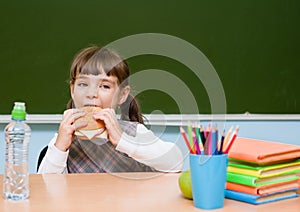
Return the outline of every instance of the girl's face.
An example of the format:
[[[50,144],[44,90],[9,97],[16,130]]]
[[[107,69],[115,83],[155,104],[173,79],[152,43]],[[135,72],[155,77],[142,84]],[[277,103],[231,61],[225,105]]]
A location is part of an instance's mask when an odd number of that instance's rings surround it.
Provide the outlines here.
[[[105,73],[97,75],[87,74],[79,74],[76,79],[74,83],[70,87],[71,91],[71,95],[76,108],[80,108],[84,106],[99,106],[103,108],[113,108],[115,109],[118,105],[123,103],[126,99],[128,95],[130,90],[129,86],[125,87],[120,93],[117,77],[113,76],[107,76]]]

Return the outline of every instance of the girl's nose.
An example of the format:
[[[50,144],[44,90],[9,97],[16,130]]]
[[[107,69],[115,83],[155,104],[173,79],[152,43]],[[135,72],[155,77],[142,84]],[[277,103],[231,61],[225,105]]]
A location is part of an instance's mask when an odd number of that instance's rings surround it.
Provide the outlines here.
[[[87,97],[90,98],[97,98],[98,96],[98,89],[96,88],[90,87],[87,92]]]

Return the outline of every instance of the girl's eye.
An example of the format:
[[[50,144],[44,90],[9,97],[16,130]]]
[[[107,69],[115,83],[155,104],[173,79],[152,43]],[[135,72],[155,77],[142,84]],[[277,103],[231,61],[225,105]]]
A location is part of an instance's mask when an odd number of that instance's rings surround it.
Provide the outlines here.
[[[78,86],[82,87],[86,87],[87,85],[87,83],[86,83],[80,82],[82,83],[78,83]]]
[[[110,89],[110,86],[106,85],[100,85],[100,88],[109,89]]]

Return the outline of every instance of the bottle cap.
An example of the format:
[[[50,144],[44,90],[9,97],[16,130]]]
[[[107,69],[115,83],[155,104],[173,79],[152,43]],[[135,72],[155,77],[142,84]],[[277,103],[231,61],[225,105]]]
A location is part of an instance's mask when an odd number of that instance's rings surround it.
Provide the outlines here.
[[[14,105],[14,107],[11,114],[12,114],[12,119],[17,120],[25,120],[26,116],[26,110],[25,103],[23,102],[15,102]]]

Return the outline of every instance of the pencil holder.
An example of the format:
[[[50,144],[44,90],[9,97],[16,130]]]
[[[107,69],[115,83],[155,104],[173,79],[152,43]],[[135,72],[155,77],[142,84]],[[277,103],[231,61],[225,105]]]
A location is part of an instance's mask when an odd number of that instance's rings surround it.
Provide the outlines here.
[[[190,154],[190,166],[192,186],[192,190],[194,206],[198,208],[205,209],[213,209],[222,208],[224,204],[225,192],[226,177],[228,160],[228,154],[214,155],[202,155]]]

